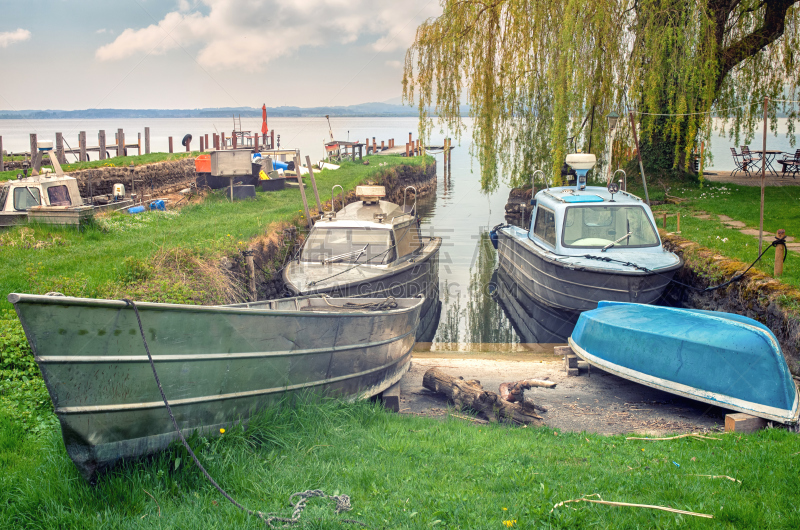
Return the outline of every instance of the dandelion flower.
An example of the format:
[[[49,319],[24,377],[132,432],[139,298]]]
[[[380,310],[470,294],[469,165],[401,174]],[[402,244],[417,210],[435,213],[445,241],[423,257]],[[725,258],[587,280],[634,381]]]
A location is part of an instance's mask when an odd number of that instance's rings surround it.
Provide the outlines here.
[[[507,507],[503,507],[502,509],[503,511],[507,511],[508,510]]]
[[[220,428],[220,434],[224,434],[225,433],[225,429],[224,428]]]

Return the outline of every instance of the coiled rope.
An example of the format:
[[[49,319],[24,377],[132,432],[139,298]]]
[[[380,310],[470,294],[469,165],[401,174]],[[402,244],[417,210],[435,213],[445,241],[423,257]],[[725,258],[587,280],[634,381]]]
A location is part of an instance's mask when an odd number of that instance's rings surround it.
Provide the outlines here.
[[[294,505],[291,518],[281,517],[272,513],[264,514],[263,512],[250,510],[237,502],[213,479],[200,462],[186,440],[178,425],[162,387],[144,332],[138,308],[132,300],[124,298],[120,301],[133,308],[138,324],[145,349],[157,386],[174,427],[183,445],[197,466],[212,485],[230,502],[236,507],[252,516],[260,517],[270,528],[276,528],[273,523],[284,523],[281,528],[287,527],[299,522],[300,516],[305,508],[309,498],[318,497],[334,500],[336,505],[335,514],[352,510],[349,495],[339,495],[329,496],[321,490],[308,490],[290,495],[290,505],[295,497],[301,497]],[[355,520],[345,519],[341,521],[366,527],[365,523]]]

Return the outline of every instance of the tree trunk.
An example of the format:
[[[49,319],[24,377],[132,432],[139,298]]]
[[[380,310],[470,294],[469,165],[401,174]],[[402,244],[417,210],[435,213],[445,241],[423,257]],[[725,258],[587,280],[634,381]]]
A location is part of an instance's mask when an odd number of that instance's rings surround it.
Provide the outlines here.
[[[445,394],[460,409],[471,409],[486,416],[492,422],[504,420],[520,424],[540,423],[541,417],[537,415],[531,402],[511,403],[500,398],[498,394],[483,389],[479,381],[475,380],[466,380],[449,375],[433,367],[425,373],[423,379],[423,386],[432,391]]]

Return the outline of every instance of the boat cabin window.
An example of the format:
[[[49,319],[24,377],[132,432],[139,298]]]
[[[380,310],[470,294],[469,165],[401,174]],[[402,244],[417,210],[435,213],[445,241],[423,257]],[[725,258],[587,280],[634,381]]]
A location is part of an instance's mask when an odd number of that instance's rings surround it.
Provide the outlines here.
[[[402,227],[396,228],[394,236],[396,241],[397,255],[400,257],[410,254],[419,250],[422,245],[419,229],[415,222],[412,222]]]
[[[565,247],[600,248],[615,242],[614,247],[644,247],[657,246],[659,242],[658,236],[643,207],[639,206],[577,206],[567,207],[564,219],[564,226],[562,238],[562,243]]]
[[[553,211],[543,207],[538,206],[536,210],[536,214],[533,231],[535,235],[544,241],[555,247],[556,242],[555,215]]]
[[[34,187],[18,187],[14,189],[13,197],[15,210],[23,211],[35,206],[39,206],[41,203],[41,197],[39,189]]]
[[[71,202],[68,190],[66,185],[60,185],[56,186],[51,186],[46,189],[50,206],[70,206]]]
[[[313,262],[339,262],[381,264],[388,263],[395,260],[395,254],[390,229],[353,228],[339,228],[316,228],[310,233],[302,251],[301,260]]]

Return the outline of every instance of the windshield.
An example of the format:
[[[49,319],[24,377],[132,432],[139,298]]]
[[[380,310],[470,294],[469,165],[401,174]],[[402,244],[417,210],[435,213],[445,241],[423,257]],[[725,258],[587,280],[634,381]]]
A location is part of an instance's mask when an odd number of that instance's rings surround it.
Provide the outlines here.
[[[565,247],[600,248],[604,247],[615,242],[614,247],[644,247],[657,246],[659,242],[657,234],[644,209],[640,206],[604,206],[574,206],[566,209],[562,239],[562,243]],[[630,231],[630,236],[626,236]]]
[[[395,253],[392,247],[391,231],[386,229],[354,228],[314,228],[305,243],[301,256],[302,261],[322,262],[321,261],[380,264],[388,263],[394,260]]]

